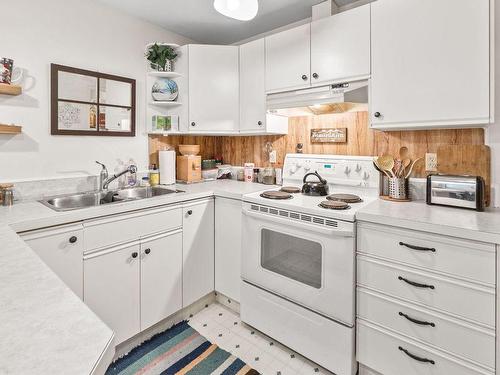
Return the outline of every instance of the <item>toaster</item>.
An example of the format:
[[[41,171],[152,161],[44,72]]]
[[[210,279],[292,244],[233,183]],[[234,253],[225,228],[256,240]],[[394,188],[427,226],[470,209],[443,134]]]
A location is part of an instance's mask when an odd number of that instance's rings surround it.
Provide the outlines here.
[[[435,174],[427,176],[427,204],[432,205],[437,205],[448,206],[484,211],[485,207],[485,183],[483,178],[479,176],[468,176]]]

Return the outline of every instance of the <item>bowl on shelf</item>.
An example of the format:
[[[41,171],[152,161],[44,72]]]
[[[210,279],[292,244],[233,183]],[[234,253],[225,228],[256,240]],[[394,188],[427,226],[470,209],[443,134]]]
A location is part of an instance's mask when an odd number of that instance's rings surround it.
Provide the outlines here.
[[[199,154],[200,150],[200,145],[179,145],[179,151],[182,155],[187,156],[194,156]]]
[[[179,93],[178,91],[178,87],[176,82],[170,79],[157,79],[153,85],[151,91],[152,96],[155,101],[175,101],[177,98]]]

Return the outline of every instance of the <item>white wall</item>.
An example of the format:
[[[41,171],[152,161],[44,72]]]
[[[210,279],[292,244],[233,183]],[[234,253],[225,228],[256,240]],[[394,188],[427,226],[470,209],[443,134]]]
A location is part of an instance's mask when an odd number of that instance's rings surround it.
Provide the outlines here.
[[[99,169],[94,161],[99,160],[107,164],[111,172],[117,165],[117,159],[127,161],[132,157],[141,169],[146,169],[148,161],[148,139],[145,133],[145,78],[146,66],[143,55],[146,44],[153,41],[162,41],[183,44],[190,43],[188,39],[110,8],[92,0],[17,0],[8,2],[5,15],[0,22],[0,57],[9,57],[15,60],[15,65],[24,68],[27,75],[24,94],[17,97],[0,96],[0,123],[15,123],[23,126],[23,134],[14,136],[0,135],[0,181],[9,181],[77,176],[99,173]],[[137,137],[50,136],[50,62],[129,77],[137,80]]]

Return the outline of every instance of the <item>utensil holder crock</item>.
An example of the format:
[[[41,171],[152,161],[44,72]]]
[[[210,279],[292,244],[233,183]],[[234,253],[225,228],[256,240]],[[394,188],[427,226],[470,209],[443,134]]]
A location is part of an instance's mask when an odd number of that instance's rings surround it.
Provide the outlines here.
[[[404,178],[393,177],[389,178],[389,197],[393,199],[404,200],[408,198],[408,180],[405,178]]]

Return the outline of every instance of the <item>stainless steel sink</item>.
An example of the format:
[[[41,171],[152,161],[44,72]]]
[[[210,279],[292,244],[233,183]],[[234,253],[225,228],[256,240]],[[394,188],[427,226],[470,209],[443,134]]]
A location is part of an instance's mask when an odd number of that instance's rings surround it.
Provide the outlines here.
[[[161,187],[133,187],[117,190],[113,190],[102,192],[92,192],[58,196],[45,199],[39,202],[56,211],[68,211],[109,204],[113,203],[122,202],[145,199],[170,194],[184,192],[180,190],[174,190]]]

